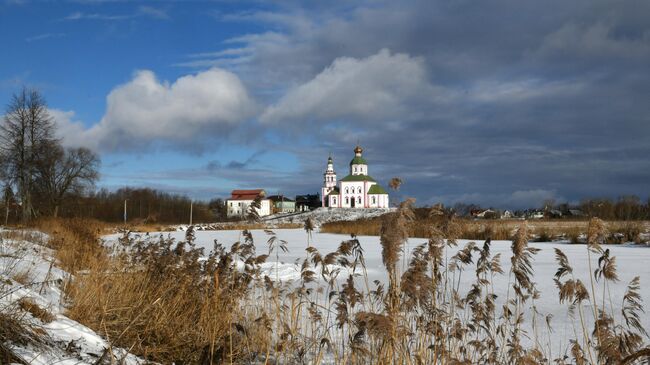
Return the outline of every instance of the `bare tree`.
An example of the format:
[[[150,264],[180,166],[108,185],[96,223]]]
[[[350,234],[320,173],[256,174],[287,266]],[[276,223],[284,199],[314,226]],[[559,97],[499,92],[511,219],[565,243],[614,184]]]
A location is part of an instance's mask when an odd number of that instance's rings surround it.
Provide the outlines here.
[[[14,204],[14,195],[10,185],[9,184],[5,184],[3,190],[3,203],[5,212],[4,217],[4,223],[5,227],[8,223],[9,221],[10,209],[13,202]]]
[[[78,195],[82,193],[87,189],[92,187],[99,177],[98,170],[100,159],[97,154],[86,148],[71,148],[65,149],[58,145],[51,146],[49,155],[41,160],[38,166],[35,184],[38,196],[48,203],[48,208],[50,212],[54,217],[58,216],[60,206],[67,194],[74,193]]]
[[[7,108],[3,121],[0,125],[0,157],[3,173],[11,183],[16,185],[20,201],[23,221],[29,221],[34,213],[32,199],[33,184],[37,166],[42,158],[47,156],[49,147],[58,143],[54,137],[54,123],[48,112],[44,97],[36,90],[23,89],[19,94],[14,94]]]

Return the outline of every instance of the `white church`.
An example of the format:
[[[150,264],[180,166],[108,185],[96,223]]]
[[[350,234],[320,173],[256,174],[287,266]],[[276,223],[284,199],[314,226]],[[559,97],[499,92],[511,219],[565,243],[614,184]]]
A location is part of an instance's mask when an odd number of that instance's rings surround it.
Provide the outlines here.
[[[362,156],[363,149],[357,145],[354,150],[355,156],[350,162],[349,170],[349,175],[337,182],[337,177],[335,173],[331,156],[327,160],[327,168],[324,174],[324,183],[321,193],[323,207],[358,208],[389,208],[389,198],[388,194],[372,177],[368,175],[368,165],[366,161]]]

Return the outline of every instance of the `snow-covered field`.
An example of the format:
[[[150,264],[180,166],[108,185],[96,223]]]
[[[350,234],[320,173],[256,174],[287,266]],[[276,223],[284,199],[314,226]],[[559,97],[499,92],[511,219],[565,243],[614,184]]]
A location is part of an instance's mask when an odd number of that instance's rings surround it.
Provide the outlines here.
[[[542,296],[533,303],[541,315],[552,314],[553,342],[567,344],[569,338],[574,338],[574,321],[569,318],[567,305],[559,303],[558,292],[553,279],[558,266],[555,260],[554,248],[559,248],[567,255],[574,270],[574,276],[588,285],[590,281],[586,245],[574,245],[564,242],[549,242],[545,243],[530,243],[530,246],[541,249],[534,259],[534,279]],[[629,244],[606,246],[616,258],[620,282],[611,286],[605,304],[610,305],[609,296],[616,312],[620,313],[621,302],[628,283],[637,275],[641,280],[641,294],[646,303],[650,303],[650,247]],[[284,281],[300,279],[299,262],[306,257],[307,235],[303,229],[280,229],[274,231],[278,239],[287,241],[288,253],[280,252],[277,277]],[[370,280],[386,281],[386,274],[381,257],[381,248],[378,237],[358,236],[363,249]],[[492,255],[500,253],[502,266],[505,274],[494,277],[494,288],[499,306],[505,301],[508,289],[508,273],[510,269],[511,241],[492,241]],[[243,238],[240,231],[196,231],[196,245],[205,248],[206,252],[212,248],[215,240],[227,247]],[[337,250],[341,241],[349,239],[346,235],[319,233],[313,232],[311,243],[322,255]],[[268,234],[261,230],[252,231],[258,254],[268,253]],[[465,293],[474,279],[474,267],[468,266],[462,273],[460,284],[461,292]],[[272,280],[276,278],[275,251],[268,259],[263,269]],[[409,240],[404,250],[408,252],[426,240],[414,238]],[[469,241],[460,240],[457,248],[449,248],[448,257],[452,256]],[[171,232],[162,234],[180,240],[184,239],[184,232]],[[650,329],[650,315],[645,312],[641,321]],[[104,237],[109,242],[114,241],[118,235]],[[592,254],[592,263],[595,269],[597,257]],[[401,262],[404,267],[407,262],[408,254]],[[342,273],[339,277],[343,281],[348,276]],[[597,290],[600,294],[602,286],[599,285]],[[591,313],[587,306],[585,313]],[[528,316],[526,320],[530,322],[532,317]],[[157,233],[148,235],[157,237]],[[542,317],[537,318],[543,323]],[[476,244],[482,245],[483,241]]]

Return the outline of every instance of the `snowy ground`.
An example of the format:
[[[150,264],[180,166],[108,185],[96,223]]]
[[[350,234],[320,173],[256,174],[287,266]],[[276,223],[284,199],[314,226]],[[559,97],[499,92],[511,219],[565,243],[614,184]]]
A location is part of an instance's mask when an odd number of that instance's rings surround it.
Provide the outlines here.
[[[309,217],[316,227],[320,227],[323,223],[339,221],[352,221],[376,217],[383,215],[395,209],[396,208],[369,208],[365,209],[347,208],[324,208],[320,207],[312,211],[277,214],[261,217],[260,221],[269,227],[284,224],[303,224]],[[211,230],[228,229],[239,222],[218,222],[216,223],[199,223],[194,225],[195,230]],[[186,224],[181,225],[169,226],[170,230],[185,231],[189,225]]]
[[[23,362],[29,364],[96,364],[111,363],[110,352],[104,353],[110,347],[108,342],[92,330],[66,317],[62,289],[63,284],[69,275],[54,265],[53,251],[43,245],[49,237],[39,232],[31,232],[25,236],[0,239],[0,312],[14,317],[37,334],[42,343],[38,345],[13,343],[4,344]],[[51,321],[45,321],[19,308],[18,303],[27,300],[54,315]],[[122,349],[112,348],[115,361],[123,360],[126,365],[144,364],[145,362]],[[97,361],[104,355],[104,361]],[[0,229],[0,233],[9,233]]]
[[[574,245],[564,242],[549,242],[547,243],[530,243],[530,246],[542,249],[534,258],[535,280],[542,296],[533,303],[542,315],[552,314],[553,338],[552,342],[566,344],[569,338],[574,338],[573,321],[569,319],[567,305],[559,304],[558,293],[553,279],[558,266],[555,260],[554,248],[559,248],[567,255],[574,270],[574,276],[588,285],[590,281],[587,256],[587,247],[583,245]],[[646,303],[650,303],[650,247],[627,244],[606,246],[616,258],[620,283],[611,286],[610,293],[616,313],[620,313],[621,301],[627,285],[636,275],[641,277],[641,294]],[[300,279],[298,261],[306,258],[307,235],[303,229],[280,229],[274,231],[279,239],[287,241],[289,252],[280,254],[277,274],[281,281]],[[370,280],[386,281],[386,274],[381,258],[381,248],[378,237],[360,236]],[[508,290],[508,273],[510,269],[511,241],[492,241],[492,255],[501,253],[501,262],[505,275],[496,276],[494,281],[498,304],[503,304]],[[240,231],[196,231],[197,246],[205,247],[206,252],[212,248],[215,240],[228,247],[233,243],[242,239]],[[322,255],[336,250],[341,241],[349,239],[347,235],[318,233],[314,232],[312,243]],[[258,254],[268,253],[267,241],[269,237],[264,231],[254,230],[253,234]],[[460,281],[461,292],[466,292],[474,278],[473,267],[468,267],[462,274]],[[272,279],[276,278],[275,252],[265,265],[264,272]],[[408,252],[426,240],[420,239],[410,239],[404,251]],[[163,233],[180,241],[184,238],[184,232]],[[458,247],[447,250],[450,257],[469,240],[460,240]],[[650,315],[646,312],[641,321],[650,330]],[[118,235],[104,237],[108,241],[114,241]],[[592,264],[596,265],[596,259],[592,254]],[[340,279],[345,280],[348,276],[341,274]],[[602,292],[602,286],[598,286],[597,292]],[[589,307],[585,307],[585,313],[590,313]],[[481,247],[484,242],[477,242]],[[537,318],[543,323],[542,317]],[[594,323],[589,318],[588,323]],[[530,315],[526,320],[531,321]],[[402,265],[406,264],[405,258]]]

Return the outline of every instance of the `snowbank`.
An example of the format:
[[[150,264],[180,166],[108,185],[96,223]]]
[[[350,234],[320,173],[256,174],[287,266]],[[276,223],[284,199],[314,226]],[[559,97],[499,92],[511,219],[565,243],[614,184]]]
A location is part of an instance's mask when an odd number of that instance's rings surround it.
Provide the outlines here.
[[[128,353],[125,349],[112,348],[106,340],[87,327],[65,316],[65,300],[62,289],[64,284],[71,275],[56,266],[53,251],[43,245],[49,237],[41,233],[25,231],[14,231],[16,237],[23,238],[0,239],[0,312],[18,319],[38,339],[38,343],[4,343],[20,361],[30,364],[88,364],[111,363],[111,353],[114,361],[130,365],[150,363]],[[32,314],[32,312],[21,307],[20,303],[32,303],[44,311],[45,315]]]

